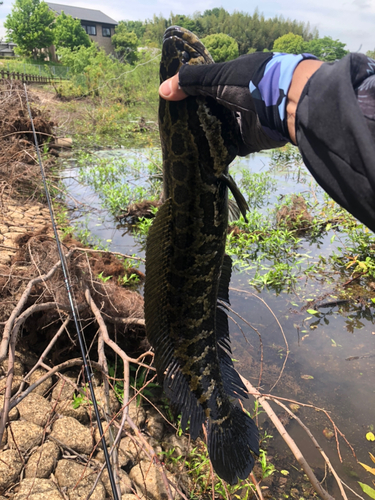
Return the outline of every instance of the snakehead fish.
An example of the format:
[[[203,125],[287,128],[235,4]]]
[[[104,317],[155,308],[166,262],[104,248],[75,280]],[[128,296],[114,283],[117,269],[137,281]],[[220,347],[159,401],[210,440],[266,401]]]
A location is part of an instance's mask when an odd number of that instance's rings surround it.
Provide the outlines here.
[[[228,291],[231,274],[231,259],[224,254],[228,220],[228,186],[231,190],[241,211],[245,214],[247,206],[232,178],[228,174],[228,166],[238,153],[237,139],[238,127],[234,114],[208,97],[189,97],[179,102],[170,102],[160,99],[159,112],[159,125],[163,158],[163,178],[164,202],[158,212],[150,229],[146,249],[145,315],[147,336],[155,352],[155,365],[166,394],[175,408],[182,413],[181,425],[184,430],[189,422],[190,436],[194,439],[202,432],[202,424],[207,423],[207,442],[210,459],[217,474],[232,485],[247,477],[253,468],[254,459],[251,453],[259,454],[258,431],[252,419],[233,402],[240,397],[247,397],[245,389],[232,363],[225,303],[229,304]],[[182,64],[212,64],[213,60],[207,50],[195,35],[184,29],[176,26],[165,31],[160,69],[161,82],[174,75]]]

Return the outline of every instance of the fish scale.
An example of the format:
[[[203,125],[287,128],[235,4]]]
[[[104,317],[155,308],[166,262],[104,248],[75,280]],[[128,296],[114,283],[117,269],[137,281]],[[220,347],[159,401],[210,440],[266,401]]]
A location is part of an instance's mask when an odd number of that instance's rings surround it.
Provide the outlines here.
[[[224,254],[228,221],[228,185],[232,191],[242,212],[246,213],[247,205],[228,173],[228,167],[238,152],[238,125],[234,114],[210,98],[200,97],[189,97],[179,102],[169,102],[161,99],[159,107],[159,125],[163,158],[163,205],[159,210],[149,231],[146,249],[145,316],[147,336],[155,352],[155,365],[166,394],[182,416],[181,424],[184,429],[188,424],[191,437],[196,438],[202,430],[202,425],[207,425],[207,442],[210,459],[217,474],[232,485],[248,476],[254,464],[252,452],[259,454],[258,431],[252,419],[234,404],[237,397],[247,397],[246,390],[233,366],[225,304],[229,304],[228,291],[231,274],[231,259]],[[161,81],[174,75],[185,60],[190,64],[212,64],[213,60],[197,37],[183,28],[171,27],[165,32],[160,69]]]

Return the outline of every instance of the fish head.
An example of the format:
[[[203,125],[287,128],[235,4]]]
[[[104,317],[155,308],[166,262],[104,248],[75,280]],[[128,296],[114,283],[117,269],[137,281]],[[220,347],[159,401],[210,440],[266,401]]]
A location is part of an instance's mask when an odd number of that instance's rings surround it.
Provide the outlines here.
[[[182,64],[196,65],[201,64],[210,64],[214,63],[213,58],[196,35],[188,30],[178,26],[170,26],[165,32],[163,40],[161,65],[160,68],[160,83],[173,76],[178,72]]]

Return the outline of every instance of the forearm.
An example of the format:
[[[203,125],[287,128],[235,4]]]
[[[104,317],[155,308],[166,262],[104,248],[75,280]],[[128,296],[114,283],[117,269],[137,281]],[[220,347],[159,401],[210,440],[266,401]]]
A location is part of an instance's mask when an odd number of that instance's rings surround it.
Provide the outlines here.
[[[286,106],[287,120],[289,135],[293,144],[297,145],[295,126],[295,117],[298,103],[303,90],[308,80],[319,68],[323,63],[322,61],[314,60],[304,60],[296,67],[287,96],[287,102]]]

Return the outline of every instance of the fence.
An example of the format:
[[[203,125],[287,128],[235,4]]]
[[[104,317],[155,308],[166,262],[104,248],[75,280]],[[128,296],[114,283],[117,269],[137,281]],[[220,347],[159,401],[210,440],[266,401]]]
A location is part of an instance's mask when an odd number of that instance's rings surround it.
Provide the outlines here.
[[[48,77],[53,76],[60,77],[64,79],[69,79],[70,75],[70,69],[68,66],[44,64],[32,64],[23,62],[16,59],[18,58],[12,58],[14,59],[0,60],[0,68],[13,72],[18,72],[26,74],[42,76]]]
[[[13,72],[5,70],[0,70],[0,79],[8,79],[8,80],[12,79],[19,80],[23,82],[31,82],[45,84],[50,84],[61,80],[61,78],[55,77],[48,77],[30,74],[21,73],[17,72]]]

